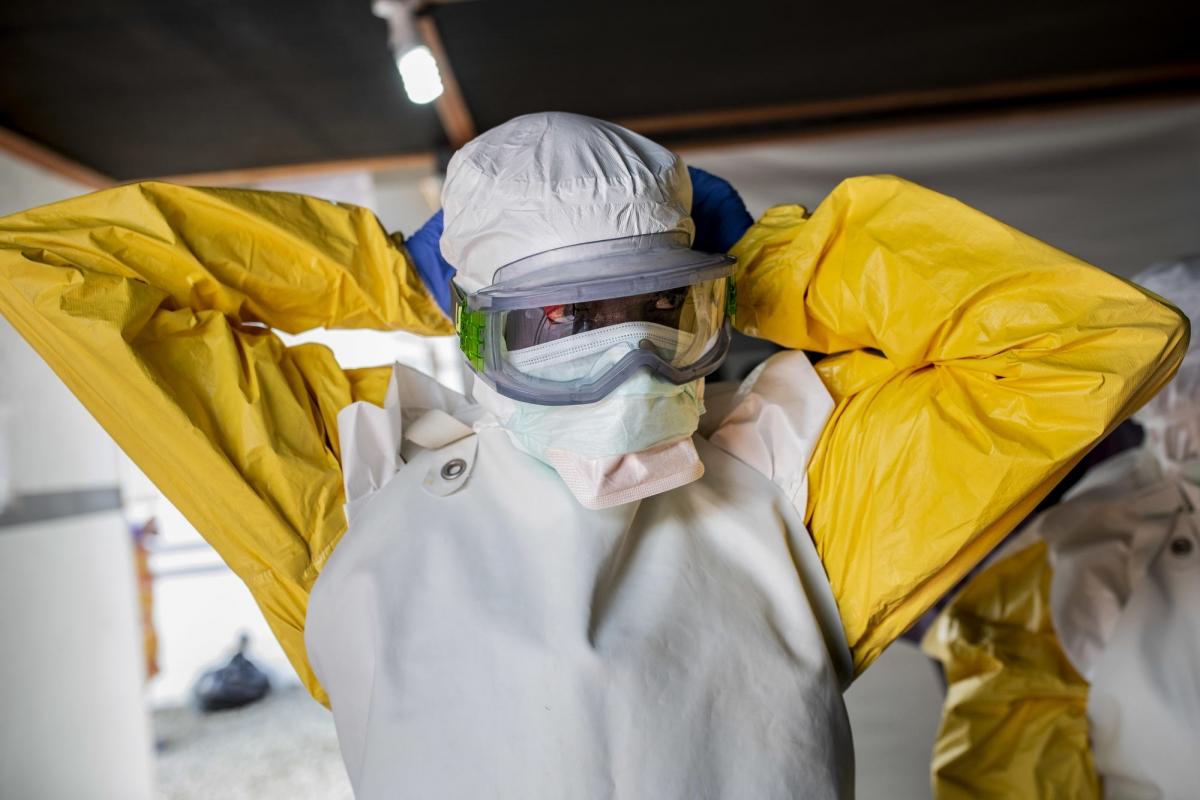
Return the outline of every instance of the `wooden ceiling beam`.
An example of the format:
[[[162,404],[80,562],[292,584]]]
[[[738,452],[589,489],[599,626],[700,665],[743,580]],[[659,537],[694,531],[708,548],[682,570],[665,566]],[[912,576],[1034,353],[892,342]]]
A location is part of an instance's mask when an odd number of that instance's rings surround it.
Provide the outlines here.
[[[1157,67],[1003,82],[963,87],[888,93],[869,96],[788,104],[624,118],[613,121],[647,136],[707,132],[728,128],[816,120],[825,120],[881,113],[951,108],[976,103],[1031,100],[1047,96],[1133,88],[1200,78],[1200,62]]]
[[[288,178],[361,171],[376,172],[406,169],[433,169],[436,165],[436,157],[432,152],[418,153],[282,165],[244,168],[144,178],[194,186],[243,186],[279,178]]]
[[[43,145],[5,128],[0,128],[0,150],[26,163],[59,176],[63,178],[95,189],[106,188],[116,184],[115,180],[97,171],[83,165]]]
[[[1092,113],[1104,109],[1125,109],[1144,108],[1150,110],[1197,104],[1200,92],[1161,92],[1133,98],[1074,99],[1043,106],[1017,106],[1009,108],[964,110],[951,107],[919,118],[903,117],[862,120],[846,123],[836,121],[803,129],[750,132],[730,132],[724,135],[714,129],[711,136],[669,144],[670,149],[686,157],[696,154],[744,147],[796,144],[843,139],[891,132],[936,131],[944,132],[998,120],[1032,120]]]

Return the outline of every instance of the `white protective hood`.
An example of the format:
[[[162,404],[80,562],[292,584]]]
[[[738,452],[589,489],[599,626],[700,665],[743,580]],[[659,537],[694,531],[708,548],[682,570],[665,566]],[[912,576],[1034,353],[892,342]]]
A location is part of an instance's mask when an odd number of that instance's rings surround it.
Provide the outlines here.
[[[548,112],[520,116],[483,134],[460,149],[450,161],[442,196],[445,224],[441,242],[442,255],[456,268],[455,282],[468,294],[492,284],[497,269],[516,260],[559,247],[638,235],[682,231],[693,237],[691,182],[684,162],[675,154],[648,139],[612,123],[568,113]]]

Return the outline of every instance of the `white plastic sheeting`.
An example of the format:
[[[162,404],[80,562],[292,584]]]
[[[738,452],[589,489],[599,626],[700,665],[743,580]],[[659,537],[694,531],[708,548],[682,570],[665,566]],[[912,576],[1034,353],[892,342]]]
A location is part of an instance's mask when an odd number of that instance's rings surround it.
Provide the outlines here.
[[[1154,262],[1200,251],[1200,101],[1149,102],[1098,108],[1017,113],[984,119],[936,123],[805,138],[771,144],[685,150],[685,161],[731,180],[756,216],[771,204],[800,202],[812,208],[848,175],[893,173],[957,198],[1013,226],[1112,272],[1128,277]]]

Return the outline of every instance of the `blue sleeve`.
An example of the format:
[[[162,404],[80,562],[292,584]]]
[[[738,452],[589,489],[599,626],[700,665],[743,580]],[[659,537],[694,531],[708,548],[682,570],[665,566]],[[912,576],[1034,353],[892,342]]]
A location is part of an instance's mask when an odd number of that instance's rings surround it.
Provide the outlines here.
[[[443,228],[443,211],[439,209],[424,225],[406,239],[405,244],[412,259],[426,287],[442,309],[448,316],[452,316],[450,281],[456,271],[443,257],[440,250],[440,238]]]
[[[740,196],[728,181],[695,167],[688,166],[693,192],[692,217],[696,227],[696,235],[693,244],[694,249],[707,252],[727,253],[752,224],[753,220]]]

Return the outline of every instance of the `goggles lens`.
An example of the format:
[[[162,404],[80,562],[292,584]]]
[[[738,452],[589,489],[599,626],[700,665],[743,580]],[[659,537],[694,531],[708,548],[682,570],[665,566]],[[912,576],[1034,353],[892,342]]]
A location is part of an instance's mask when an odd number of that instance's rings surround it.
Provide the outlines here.
[[[555,361],[573,351],[580,357],[601,352],[604,347],[651,350],[665,361],[677,367],[696,362],[706,354],[725,319],[727,279],[721,278],[681,287],[628,296],[502,312],[503,354],[507,369],[528,373],[537,364],[538,377],[554,380],[543,370],[548,358]],[[578,379],[563,375],[566,380]]]
[[[690,286],[639,295],[526,309],[508,312],[505,322],[505,340],[509,351],[514,351],[570,336],[629,321],[645,321],[678,329],[685,312],[685,307],[690,301]]]
[[[603,398],[639,369],[648,369],[672,383],[683,384],[708,374],[720,364],[728,350],[733,309],[732,280],[727,274],[680,286],[609,298],[556,302],[553,294],[542,293],[534,306],[492,310],[470,309],[466,296],[460,294],[456,320],[462,350],[473,369],[500,393],[517,400],[545,405],[589,403]]]

